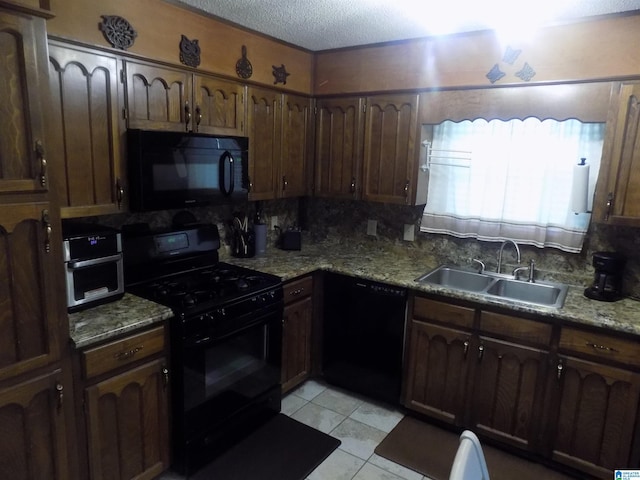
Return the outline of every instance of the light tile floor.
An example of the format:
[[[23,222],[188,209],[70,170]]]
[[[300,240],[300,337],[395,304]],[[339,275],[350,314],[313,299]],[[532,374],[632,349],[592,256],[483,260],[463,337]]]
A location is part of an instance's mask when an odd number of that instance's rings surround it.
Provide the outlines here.
[[[387,405],[377,403],[357,395],[311,379],[282,399],[282,413],[341,440],[341,445],[320,465],[309,475],[308,480],[430,480],[421,474],[376,455],[374,451],[376,447],[403,417],[403,413]]]
[[[331,455],[310,474],[307,480],[429,480],[428,477],[390,461],[373,453],[376,447],[403,417],[403,413],[391,407],[326,384],[320,381],[310,380],[284,397],[282,401],[282,413],[303,423],[339,439],[342,443]],[[180,480],[184,478],[173,473],[166,473],[157,480]]]

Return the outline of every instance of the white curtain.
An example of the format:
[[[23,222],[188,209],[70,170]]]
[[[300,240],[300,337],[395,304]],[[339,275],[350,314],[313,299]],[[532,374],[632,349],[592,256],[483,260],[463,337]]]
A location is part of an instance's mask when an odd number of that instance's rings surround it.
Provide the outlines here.
[[[601,157],[604,129],[603,123],[583,123],[577,120],[555,121],[530,118],[523,121],[482,120],[455,122],[447,121],[434,127],[433,138],[431,143],[432,157],[426,161],[429,168],[429,193],[421,224],[421,232],[440,233],[489,241],[511,240],[540,247],[552,247],[571,252],[579,252],[590,220],[590,213],[573,213],[571,201],[574,165],[578,164],[581,158],[586,158],[589,169],[588,211],[590,211]]]

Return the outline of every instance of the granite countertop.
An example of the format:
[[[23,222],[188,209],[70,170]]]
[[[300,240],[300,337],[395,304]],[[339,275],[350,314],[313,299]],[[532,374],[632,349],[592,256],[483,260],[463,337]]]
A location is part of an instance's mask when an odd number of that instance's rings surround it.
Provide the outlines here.
[[[632,299],[623,299],[616,302],[600,302],[583,297],[583,286],[570,286],[563,309],[525,305],[486,297],[476,294],[415,282],[416,278],[438,266],[433,261],[414,255],[405,249],[371,245],[313,244],[307,241],[300,251],[284,251],[270,247],[265,255],[246,259],[230,257],[221,252],[221,260],[230,263],[279,276],[285,281],[319,270],[346,274],[451,298],[474,301],[487,306],[507,307],[515,312],[530,313],[553,320],[590,325],[640,335],[640,302]],[[71,338],[76,348],[85,348],[111,338],[170,318],[173,312],[168,308],[130,294],[125,294],[121,300],[69,315]]]
[[[586,298],[583,294],[584,286],[570,286],[563,308],[559,309],[541,306],[534,306],[490,298],[469,292],[463,292],[443,287],[417,283],[415,279],[440,265],[424,258],[415,256],[403,249],[367,248],[361,245],[354,248],[344,245],[303,245],[302,251],[283,251],[273,248],[269,249],[266,255],[248,259],[224,258],[225,261],[279,276],[286,280],[320,269],[357,276],[428,293],[440,294],[445,297],[474,301],[482,305],[511,308],[514,312],[532,313],[538,316],[566,322],[572,322],[640,335],[640,301],[627,298],[614,302],[602,302]]]
[[[173,316],[172,309],[130,294],[126,293],[122,299],[70,314],[69,318],[70,336],[75,348],[85,348],[156,323],[161,322]]]

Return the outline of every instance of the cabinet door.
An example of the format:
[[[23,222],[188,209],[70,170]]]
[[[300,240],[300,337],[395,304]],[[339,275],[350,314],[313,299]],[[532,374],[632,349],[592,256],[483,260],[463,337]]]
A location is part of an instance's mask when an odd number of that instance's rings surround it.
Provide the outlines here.
[[[312,299],[310,296],[285,306],[284,312],[283,337],[282,370],[282,391],[286,392],[302,382],[309,376],[311,365],[311,337],[312,315]]]
[[[208,76],[194,75],[194,109],[193,130],[197,132],[224,135],[244,135],[244,86],[238,83]]]
[[[473,391],[471,398],[471,424],[473,430],[523,449],[534,449],[538,432],[539,420],[541,414],[548,356],[548,352],[519,345],[481,337],[479,347],[473,354],[477,359],[477,366],[474,374]]]
[[[416,147],[418,127],[418,94],[412,95],[395,95],[368,97],[367,102],[367,109],[365,125],[363,199],[373,201],[401,204],[411,204],[413,196],[413,172],[416,167],[417,158]]]
[[[312,151],[311,147],[313,134],[311,112],[312,102],[310,98],[292,95],[285,95],[283,106],[283,123],[281,160],[279,197],[292,197],[303,196],[308,193],[308,184],[309,176],[308,166],[311,165]]]
[[[409,408],[451,424],[462,425],[464,417],[470,359],[469,354],[471,347],[471,335],[468,333],[415,320],[412,320],[406,381],[406,391],[405,406]]]
[[[611,105],[603,151],[602,169],[598,185],[594,210],[594,219],[597,221],[623,225],[640,226],[640,83],[626,83],[621,85],[618,96],[613,96],[615,102]]]
[[[35,378],[15,386],[0,391],[0,478],[20,480],[65,480],[69,478],[63,402],[64,396],[68,394],[63,389],[59,370],[50,374]]]
[[[90,475],[93,480],[128,479],[153,479],[169,467],[168,410],[167,376],[163,359],[159,359],[101,382],[86,389],[86,406]]]
[[[59,359],[58,298],[64,298],[64,291],[58,278],[54,278],[55,262],[61,262],[61,257],[52,250],[52,236],[56,234],[49,212],[51,207],[48,203],[32,203],[28,204],[0,204],[0,254],[0,333],[0,380],[50,363]]]
[[[553,459],[584,471],[601,478],[612,478],[614,469],[631,466],[629,457],[640,398],[640,374],[569,357],[561,356],[557,365],[557,375],[553,375],[550,382],[551,397],[547,404],[556,407],[557,417],[551,418],[552,436],[551,446]]]
[[[46,145],[44,145],[44,129],[43,112],[49,98],[46,85],[47,53],[45,20],[20,13],[11,13],[0,9],[0,80],[0,157],[0,193],[13,192],[33,192],[44,191],[48,189]]]
[[[56,175],[56,181],[59,185],[58,192],[63,217],[88,216],[115,213],[120,210],[124,193],[123,186],[119,130],[118,123],[117,62],[115,57],[77,49],[52,43],[49,47],[49,75],[53,106],[52,110],[50,155],[64,161]]]
[[[129,128],[182,131],[191,131],[195,111],[191,103],[193,83],[192,74],[185,71],[141,63],[125,62],[126,92],[126,105],[125,114]]]
[[[324,197],[358,199],[362,193],[361,176],[363,132],[363,118],[364,98],[340,98],[338,99],[323,99],[318,101],[316,119],[316,150],[315,195]]]
[[[248,113],[249,161],[250,191],[249,196],[250,200],[265,200],[275,198],[277,186],[277,174],[281,150],[281,106],[282,96],[279,92],[266,89],[251,87],[248,92]]]

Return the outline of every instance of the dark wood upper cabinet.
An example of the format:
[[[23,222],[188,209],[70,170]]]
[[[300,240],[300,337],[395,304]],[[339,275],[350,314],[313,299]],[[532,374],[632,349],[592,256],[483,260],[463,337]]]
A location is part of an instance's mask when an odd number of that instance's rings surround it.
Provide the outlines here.
[[[118,213],[122,208],[126,192],[120,139],[118,91],[118,62],[116,57],[52,42],[49,47],[49,77],[53,107],[51,111],[52,119],[50,123],[50,154],[61,160],[54,179],[58,187],[58,196],[61,206],[62,218]]]
[[[193,104],[195,109],[193,114],[192,129],[200,133],[205,133],[225,135],[244,135],[244,108],[245,86],[238,83],[214,77],[194,74],[193,79],[194,84],[193,89]]]
[[[316,163],[314,195],[322,197],[357,199],[361,196],[362,186],[360,181],[363,149],[363,129],[364,99],[360,97],[350,97],[346,98],[324,98],[317,101],[316,121],[315,158]]]
[[[0,204],[0,250],[4,253],[0,258],[0,310],[0,329],[3,333],[0,337],[0,380],[5,379],[52,363],[60,359],[59,340],[58,294],[64,298],[61,291],[55,287],[60,283],[53,273],[58,271],[56,264],[62,260],[58,248],[53,249],[54,241],[53,236],[60,236],[60,232],[55,230],[55,215],[49,202],[23,204]]]
[[[49,157],[45,137],[43,110],[47,104],[48,96],[47,76],[41,73],[47,71],[47,52],[45,20],[25,13],[0,10],[0,101],[0,139],[0,193],[16,192],[20,193],[45,191],[49,188],[48,161]]]
[[[278,187],[277,175],[280,158],[282,124],[281,126],[282,104],[281,94],[273,90],[255,87],[248,88],[247,115],[249,146],[249,166],[250,188],[249,196],[250,200],[265,200],[274,198]]]
[[[316,119],[316,154],[315,195],[326,197],[360,199],[379,202],[413,205],[420,202],[416,199],[418,177],[417,173],[419,156],[418,94],[394,95],[389,94],[368,97],[328,98],[318,100]]]
[[[381,95],[367,98],[367,108],[365,124],[362,199],[386,203],[413,204],[415,188],[414,181],[418,160],[417,156],[418,134],[418,94],[410,95]]]
[[[618,90],[612,97],[604,144],[602,161],[594,204],[594,221],[620,225],[635,226],[640,226],[640,82],[626,82],[618,85]]]
[[[280,162],[278,198],[306,196],[309,191],[309,185],[312,174],[311,167],[313,163],[313,130],[312,99],[308,97],[286,94],[283,98],[281,158]]]
[[[211,76],[196,74],[186,70],[139,62],[125,61],[126,104],[125,113],[128,128],[181,131],[228,135],[244,135],[244,85]]]

